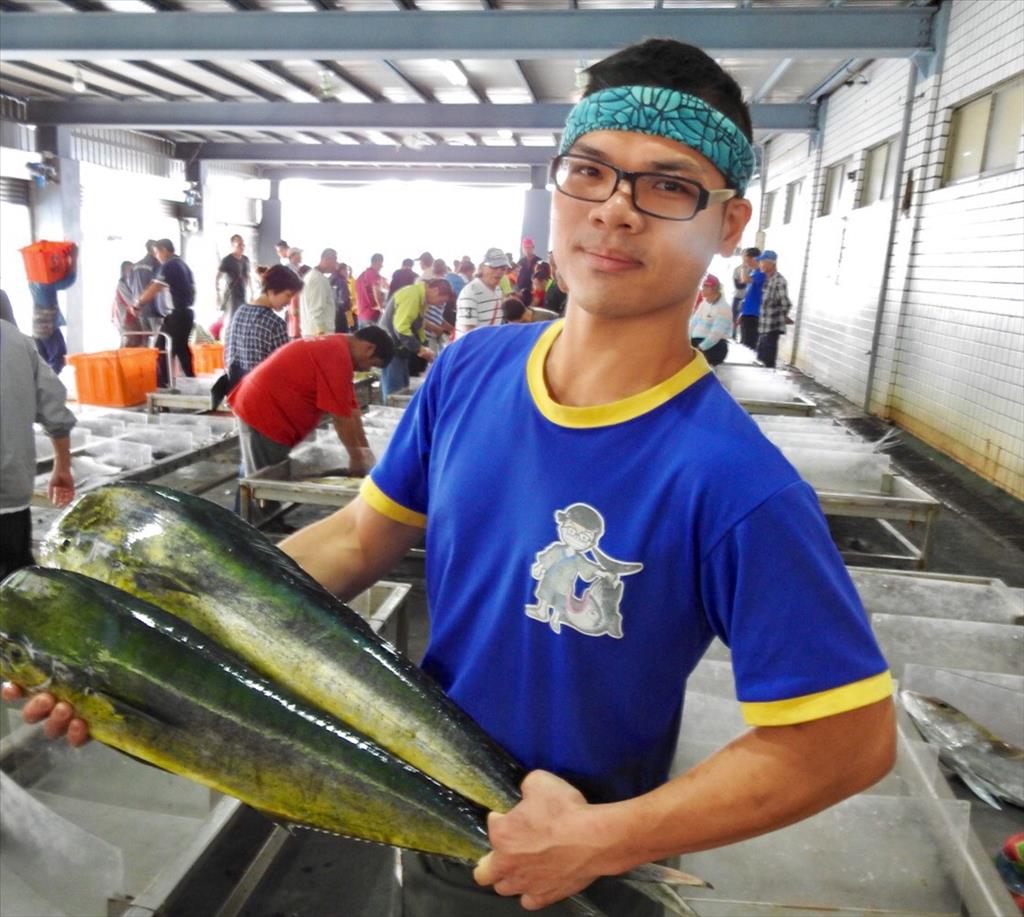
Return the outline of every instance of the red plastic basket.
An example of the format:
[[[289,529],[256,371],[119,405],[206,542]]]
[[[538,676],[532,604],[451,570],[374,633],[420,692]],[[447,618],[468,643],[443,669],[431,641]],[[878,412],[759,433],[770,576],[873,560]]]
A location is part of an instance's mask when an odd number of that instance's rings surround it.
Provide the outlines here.
[[[71,254],[75,245],[69,241],[55,242],[42,240],[20,249],[22,254],[27,278],[30,282],[51,283],[62,279],[67,275],[71,261]]]

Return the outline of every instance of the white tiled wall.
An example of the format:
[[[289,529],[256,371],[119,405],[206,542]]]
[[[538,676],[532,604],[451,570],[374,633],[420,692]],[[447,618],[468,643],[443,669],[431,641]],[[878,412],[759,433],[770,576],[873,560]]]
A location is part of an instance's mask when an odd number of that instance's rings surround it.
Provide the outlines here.
[[[765,244],[780,251],[779,267],[797,293],[798,327],[779,351],[813,376],[859,404],[866,402],[872,338],[882,298],[880,330],[869,409],[899,424],[1017,496],[1024,497],[1024,167],[1024,153],[1013,171],[942,188],[941,179],[952,109],[1024,70],[1024,3],[1013,0],[953,0],[944,63],[936,74],[916,79],[901,189],[910,186],[909,207],[897,217],[888,274],[883,278],[892,200],[818,217],[820,202],[808,193],[812,179],[821,197],[821,168],[850,156],[858,196],[863,179],[864,151],[902,131],[910,62],[880,61],[863,71],[868,82],[840,88],[829,98],[818,151],[791,134],[770,141],[766,188],[784,198],[785,184],[799,173],[805,174],[805,205],[814,209],[790,225],[769,227]]]

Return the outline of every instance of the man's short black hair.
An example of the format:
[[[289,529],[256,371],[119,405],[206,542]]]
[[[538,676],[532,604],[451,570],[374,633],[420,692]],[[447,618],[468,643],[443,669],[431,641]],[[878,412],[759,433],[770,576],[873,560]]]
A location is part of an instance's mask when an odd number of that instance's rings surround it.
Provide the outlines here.
[[[670,39],[653,38],[625,48],[594,64],[585,71],[588,79],[584,97],[600,90],[619,86],[638,85],[674,89],[700,98],[729,119],[752,141],[752,126],[749,113],[738,84],[716,61],[699,48]]]
[[[411,269],[414,263],[414,260],[410,258],[407,258],[402,260],[402,268],[407,269]]]
[[[382,366],[387,366],[394,357],[394,345],[391,335],[378,325],[370,325],[359,329],[354,333],[355,337],[373,345],[375,357],[381,361]]]
[[[269,267],[262,276],[262,288],[265,293],[272,292],[298,292],[305,286],[303,281],[291,268],[278,264]]]
[[[440,277],[433,277],[424,281],[427,288],[434,289],[439,289],[449,297],[453,295],[453,289],[450,283],[446,278]]]
[[[761,254],[761,250],[756,247],[749,247],[742,250],[742,255],[754,258],[758,258]]]
[[[275,247],[278,247],[290,248],[289,244],[283,239],[279,239],[277,242]]]
[[[502,301],[501,306],[504,320],[507,324],[519,321],[525,313],[526,307],[522,300],[515,296],[509,296]]]
[[[164,249],[173,255],[175,252],[175,247],[173,243],[170,239],[165,238],[158,240],[154,243],[154,247]]]

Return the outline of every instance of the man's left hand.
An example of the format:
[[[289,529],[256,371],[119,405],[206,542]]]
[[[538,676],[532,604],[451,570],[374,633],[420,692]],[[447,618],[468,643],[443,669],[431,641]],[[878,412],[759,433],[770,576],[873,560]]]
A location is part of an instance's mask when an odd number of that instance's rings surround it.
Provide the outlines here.
[[[561,778],[544,771],[534,771],[527,776],[522,785],[523,800],[506,814],[491,813],[488,818],[488,829],[493,851],[480,860],[474,872],[476,883],[483,885],[492,885],[498,894],[506,896],[520,895],[523,909],[536,910],[573,895],[589,885],[602,873],[593,865],[600,850],[601,833],[597,828],[593,810],[581,793]]]

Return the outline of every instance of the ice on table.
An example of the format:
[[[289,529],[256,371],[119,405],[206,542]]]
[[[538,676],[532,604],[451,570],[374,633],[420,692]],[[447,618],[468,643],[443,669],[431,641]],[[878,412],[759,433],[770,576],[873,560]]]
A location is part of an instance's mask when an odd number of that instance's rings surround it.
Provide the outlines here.
[[[191,451],[195,448],[194,436],[188,431],[176,428],[147,426],[148,427],[131,428],[118,439],[122,441],[146,444],[152,448],[154,460],[158,461],[169,456]]]
[[[848,454],[831,450],[788,447],[781,450],[805,480],[818,491],[844,493],[884,494],[884,481],[886,476],[891,474],[891,460],[888,455],[876,454]]]
[[[1014,625],[875,613],[871,615],[872,628],[895,677],[902,680],[904,666],[913,664],[938,668],[961,669],[1018,676],[1024,675],[1024,627]]]
[[[1007,587],[1001,581],[981,582],[965,582],[919,575],[902,574],[855,568],[848,569],[862,601],[869,613],[908,614],[923,617],[962,619],[1008,624],[1019,620],[1024,611],[1020,593]]]
[[[767,433],[768,439],[781,449],[804,449],[841,451],[845,454],[871,454],[876,452],[876,445],[870,442],[856,439],[847,435],[825,435],[778,432],[772,431]]]
[[[967,859],[963,852],[969,829],[971,803],[913,797],[860,794],[799,823],[764,836],[681,858],[682,868],[711,882],[715,889],[686,889],[683,894],[703,917],[713,914],[746,916],[757,913],[756,905],[772,905],[771,914],[783,914],[789,908],[802,915],[840,911],[845,915],[869,910],[873,913],[958,915],[962,912],[960,891]]]

